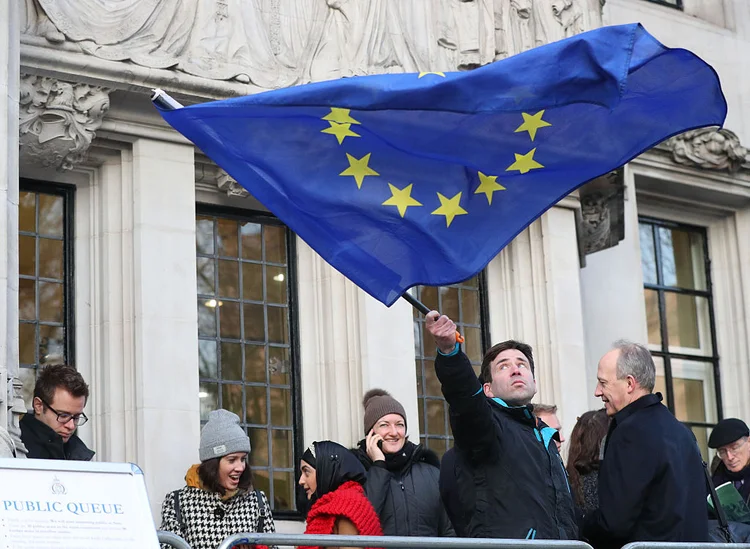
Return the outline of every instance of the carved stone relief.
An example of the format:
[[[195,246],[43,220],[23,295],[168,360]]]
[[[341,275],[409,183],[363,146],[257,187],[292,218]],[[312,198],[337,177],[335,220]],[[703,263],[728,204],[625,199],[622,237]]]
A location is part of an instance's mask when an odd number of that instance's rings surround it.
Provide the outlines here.
[[[581,221],[579,229],[579,247],[582,257],[617,245],[624,237],[624,171],[619,169],[592,181],[580,188],[579,193],[581,205]]]
[[[671,151],[673,159],[676,163],[708,169],[725,171],[735,173],[744,167],[750,169],[750,150],[742,146],[737,135],[727,129],[702,128],[689,131],[669,139],[661,147]]]
[[[109,89],[81,83],[72,83],[35,75],[22,75],[20,85],[20,154],[22,161],[63,170],[69,170],[82,161],[109,106]]]
[[[216,182],[219,189],[224,192],[230,197],[234,196],[243,198],[249,196],[248,191],[223,170],[220,169],[216,177]]]
[[[599,25],[602,0],[411,0],[407,2],[382,0],[22,0],[22,33],[45,37],[52,45],[65,41],[77,44],[84,53],[108,60],[126,61],[152,68],[171,69],[210,79],[234,80],[269,89],[337,77],[406,71],[469,69]]]

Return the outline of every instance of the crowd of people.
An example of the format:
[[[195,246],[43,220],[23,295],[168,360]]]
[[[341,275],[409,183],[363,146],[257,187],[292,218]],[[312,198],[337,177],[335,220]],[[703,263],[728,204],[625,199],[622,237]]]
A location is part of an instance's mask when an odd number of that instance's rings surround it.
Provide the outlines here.
[[[700,450],[693,434],[670,413],[654,390],[656,370],[650,352],[642,345],[620,340],[598,363],[596,393],[605,406],[580,415],[567,441],[567,464],[559,454],[564,438],[554,405],[532,404],[538,380],[531,346],[511,339],[497,344],[486,351],[478,377],[456,339],[455,322],[433,311],[426,316],[426,327],[437,347],[435,370],[448,404],[454,446],[440,460],[434,452],[409,440],[406,412],[401,403],[384,390],[372,389],[363,396],[363,438],[351,450],[333,441],[313,441],[298,463],[299,486],[305,497],[306,533],[319,534],[584,540],[598,549],[617,548],[634,541],[707,542],[711,540],[707,502],[709,490]],[[252,483],[250,440],[235,413],[221,409],[212,411],[200,434],[199,461],[185,472],[185,486],[165,495],[160,528],[183,537],[194,549],[214,549],[229,535],[241,532],[275,532],[270,502]],[[87,419],[83,411],[90,392],[79,372],[68,366],[50,366],[40,371],[34,392],[33,409],[21,420],[21,437],[30,458],[89,460],[95,455],[74,433]],[[712,431],[708,444],[717,451],[712,470],[714,484],[732,483],[746,503],[750,498],[750,432],[743,420],[723,419]],[[0,428],[0,458],[15,455],[11,439]]]

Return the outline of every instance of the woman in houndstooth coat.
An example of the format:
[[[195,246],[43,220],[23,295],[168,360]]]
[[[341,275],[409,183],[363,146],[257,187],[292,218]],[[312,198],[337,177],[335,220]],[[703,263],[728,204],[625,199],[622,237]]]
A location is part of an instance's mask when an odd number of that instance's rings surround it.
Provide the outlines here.
[[[243,532],[276,532],[268,500],[263,492],[252,489],[252,476],[248,461],[250,450],[250,441],[240,425],[238,416],[226,410],[221,409],[210,412],[208,421],[202,430],[199,455],[201,463],[190,468],[185,476],[186,486],[167,495],[162,506],[162,523],[160,529],[171,532],[185,539],[193,549],[215,549],[226,537]],[[169,545],[162,545],[162,549],[168,549]]]

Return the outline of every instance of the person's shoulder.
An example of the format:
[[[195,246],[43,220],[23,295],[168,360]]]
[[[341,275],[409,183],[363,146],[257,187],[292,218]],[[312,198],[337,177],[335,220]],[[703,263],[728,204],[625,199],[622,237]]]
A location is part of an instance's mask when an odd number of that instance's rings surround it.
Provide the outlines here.
[[[15,457],[15,445],[8,431],[4,427],[0,427],[0,457],[11,458]]]

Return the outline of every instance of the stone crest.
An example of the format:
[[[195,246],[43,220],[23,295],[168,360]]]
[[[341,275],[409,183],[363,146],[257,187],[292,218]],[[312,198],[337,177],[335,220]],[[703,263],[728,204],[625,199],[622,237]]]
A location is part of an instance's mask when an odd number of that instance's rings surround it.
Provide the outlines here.
[[[100,126],[104,115],[109,108],[109,89],[81,83],[64,82],[53,78],[33,75],[22,75],[20,85],[19,115],[20,121],[20,155],[22,161],[63,170],[69,170],[82,161],[95,136],[95,132]]]
[[[737,135],[727,129],[701,128],[686,132],[671,138],[663,144],[663,148],[671,151],[673,160],[677,163],[706,169],[726,171],[730,173],[736,173],[744,166],[750,168],[750,150],[742,146]]]

